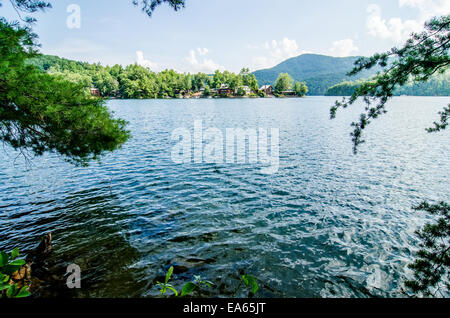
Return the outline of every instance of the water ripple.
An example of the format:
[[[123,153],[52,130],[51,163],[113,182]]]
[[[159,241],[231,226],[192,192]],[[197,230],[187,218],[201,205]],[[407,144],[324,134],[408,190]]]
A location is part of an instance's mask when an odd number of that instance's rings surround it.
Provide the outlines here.
[[[74,168],[51,154],[35,160],[31,169],[13,163],[14,153],[0,153],[0,249],[10,249],[16,246],[26,251],[35,245],[38,235],[48,231],[53,231],[55,252],[49,261],[49,268],[57,279],[43,288],[42,297],[54,294],[81,297],[123,297],[156,296],[158,292],[152,285],[170,265],[175,267],[174,284],[178,286],[197,273],[216,284],[211,295],[232,296],[239,282],[239,274],[245,272],[257,276],[262,282],[261,297],[353,297],[400,296],[401,283],[408,274],[406,267],[413,257],[417,242],[413,232],[430,217],[410,210],[411,206],[422,200],[450,200],[448,182],[450,138],[448,132],[430,136],[423,129],[436,119],[436,113],[449,102],[449,98],[396,98],[391,104],[391,112],[370,126],[367,132],[367,142],[356,157],[351,152],[349,123],[358,117],[358,107],[341,112],[335,122],[328,119],[332,98],[308,98],[300,100],[110,101],[109,105],[119,116],[129,121],[133,137],[121,150],[107,156],[101,164],[93,164],[88,168]],[[217,164],[173,164],[170,159],[172,130],[182,127],[192,129],[194,119],[203,119],[205,126],[218,128],[247,127],[280,128],[280,171],[274,175],[262,175],[258,166]],[[63,288],[65,265],[78,263],[83,271],[84,288],[80,291],[69,291]]]

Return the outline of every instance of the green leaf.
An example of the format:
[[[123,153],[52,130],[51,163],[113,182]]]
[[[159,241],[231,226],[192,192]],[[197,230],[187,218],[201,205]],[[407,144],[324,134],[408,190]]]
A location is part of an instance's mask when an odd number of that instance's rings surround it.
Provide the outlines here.
[[[202,284],[207,285],[205,286],[212,287],[210,286],[214,285],[214,283],[210,281],[202,281]]]
[[[19,250],[20,249],[16,248],[11,252],[11,259],[14,259],[18,257],[19,255]]]
[[[0,291],[6,290],[6,289],[10,288],[11,285],[10,285],[6,283],[0,283]]]
[[[11,266],[22,266],[26,264],[25,260],[19,259],[20,260],[15,260],[12,262],[8,264]]]
[[[25,298],[31,296],[31,294],[27,289],[26,287],[22,287],[18,294],[14,297],[17,298]]]
[[[13,298],[17,293],[17,288],[16,284],[12,285],[11,285],[7,291],[6,296],[7,294],[7,298]]]
[[[166,279],[165,281],[166,285],[169,281],[172,275],[174,270],[173,266],[171,266],[168,271],[166,275]]]
[[[165,284],[163,284],[157,281],[157,282],[156,286],[160,288],[160,292],[161,294],[165,294],[167,290],[165,286]]]
[[[197,285],[191,282],[187,282],[183,287],[181,293],[181,297],[188,295],[194,291],[197,287]]]
[[[7,253],[1,252],[0,253],[0,267],[3,267],[7,265],[9,260],[9,255]]]
[[[177,291],[174,287],[175,286],[170,285],[166,285],[167,289],[169,289],[176,295],[174,296],[178,296],[178,292]]]
[[[7,275],[11,275],[17,271],[21,268],[21,265],[7,265],[2,269],[2,273]]]
[[[0,273],[0,283],[4,282],[2,283],[4,283],[8,282],[10,277],[7,275],[2,274],[4,273]]]
[[[242,278],[247,287],[251,288],[252,293],[255,294],[256,294],[259,289],[258,283],[257,282],[257,278],[253,276],[249,275],[243,275]]]

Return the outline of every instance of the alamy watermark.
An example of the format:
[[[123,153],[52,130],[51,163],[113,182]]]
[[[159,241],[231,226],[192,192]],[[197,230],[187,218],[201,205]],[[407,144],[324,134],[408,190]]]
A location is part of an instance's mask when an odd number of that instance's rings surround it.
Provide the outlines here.
[[[66,11],[70,14],[67,18],[66,21],[67,28],[72,29],[80,29],[81,27],[81,9],[79,5],[77,4],[69,4]]]
[[[178,143],[172,148],[171,157],[172,161],[177,164],[198,163],[214,163],[219,164],[223,163],[232,164],[262,164],[261,172],[264,174],[274,174],[278,172],[279,168],[279,128],[250,128],[246,129],[238,128],[226,128],[224,132],[217,128],[210,128],[204,129],[202,120],[196,120],[194,123],[193,135],[188,128],[179,128],[173,131],[171,140]]]
[[[66,281],[66,286],[70,289],[80,289],[81,287],[81,267],[75,264],[72,264],[68,266],[66,271],[69,275]]]

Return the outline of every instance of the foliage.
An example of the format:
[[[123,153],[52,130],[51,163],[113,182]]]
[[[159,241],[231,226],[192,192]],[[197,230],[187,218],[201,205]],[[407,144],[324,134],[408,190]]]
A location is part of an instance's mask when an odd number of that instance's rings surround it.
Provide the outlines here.
[[[51,4],[45,1],[37,0],[9,0],[10,3],[14,9],[18,14],[21,20],[22,20],[28,23],[32,23],[36,21],[34,18],[28,17],[22,18],[19,12],[34,13],[40,10],[43,11],[48,8],[52,8]],[[0,8],[2,5],[2,0],[0,0]]]
[[[80,84],[73,83],[64,79],[60,76],[54,76],[40,71],[32,65],[25,64],[25,60],[36,56],[35,45],[35,35],[26,27],[21,27],[16,23],[10,24],[0,19],[0,140],[18,150],[28,159],[30,152],[36,155],[41,155],[46,152],[56,152],[65,157],[67,161],[77,164],[86,165],[89,160],[97,160],[106,152],[118,149],[129,137],[129,132],[125,130],[126,122],[122,120],[113,118],[111,113],[100,99],[92,98]]]
[[[427,212],[437,217],[436,222],[427,224],[422,230],[416,232],[418,236],[422,241],[420,245],[421,250],[417,253],[418,258],[413,264],[408,265],[414,272],[414,280],[408,281],[404,284],[415,294],[421,294],[425,296],[437,296],[438,292],[442,297],[447,297],[441,289],[445,289],[444,292],[448,293],[450,285],[449,267],[450,265],[450,218],[449,214],[450,210],[450,205],[444,202],[434,205],[425,202],[414,208],[415,210]]]
[[[207,84],[206,86],[203,93],[205,97],[207,97],[211,95],[211,91],[209,86]]]
[[[239,87],[238,89],[237,87],[236,94],[237,96],[241,96],[241,97],[246,95],[246,93],[244,89],[242,88],[244,87]]]
[[[249,87],[251,91],[256,92],[259,90],[259,85],[257,80],[254,74],[251,74],[249,69],[247,68],[243,68],[240,73],[239,75],[242,77],[242,82],[244,86],[248,86]]]
[[[293,90],[296,95],[300,97],[304,97],[308,92],[308,87],[306,84],[306,82],[295,82],[294,87],[293,85]]]
[[[275,83],[274,90],[277,94],[281,94],[283,91],[287,91],[291,89],[294,83],[294,81],[291,76],[287,73],[281,73],[278,77]]]
[[[448,107],[444,107],[444,110],[441,112],[439,112],[440,117],[440,121],[438,122],[434,122],[434,127],[429,128],[426,130],[430,133],[434,132],[438,132],[444,130],[448,127],[448,120],[450,116],[450,104]]]
[[[280,73],[289,73],[295,81],[302,81],[306,82],[309,89],[308,95],[324,95],[328,88],[332,86],[340,83],[344,80],[357,80],[361,78],[368,78],[376,74],[377,69],[364,71],[359,74],[352,76],[347,76],[348,70],[351,69],[358,57],[348,57],[342,58],[313,54],[305,54],[289,59],[272,68],[268,69],[255,71],[254,74],[260,85],[273,85]]]
[[[176,288],[172,285],[168,283],[173,274],[174,269],[172,265],[166,274],[165,279],[165,283],[161,283],[157,281],[156,286],[160,288],[161,295],[164,295],[170,290],[175,294],[173,295],[182,297],[187,296],[193,293],[194,291],[199,290],[204,286],[210,287],[214,284],[211,282],[206,280],[202,280],[200,276],[194,276],[194,281],[186,283],[179,294]]]
[[[132,4],[139,7],[150,17],[157,7],[164,3],[166,3],[172,8],[177,11],[185,6],[185,0],[132,0]],[[12,5],[17,12],[21,11],[29,13],[33,13],[39,10],[44,10],[52,7],[50,3],[45,1],[39,0],[10,0]],[[26,22],[33,22],[35,19],[27,18]],[[0,6],[2,5],[1,0],[0,1]]]
[[[211,92],[210,88],[219,88],[223,85],[237,91],[237,95],[245,94],[242,86],[248,86],[253,92],[257,92],[259,87],[254,75],[249,73],[249,70],[244,68],[238,75],[227,71],[221,72],[217,70],[213,76],[203,73],[192,74],[188,73],[179,73],[172,70],[167,70],[157,73],[145,67],[135,64],[124,67],[117,65],[112,67],[73,61],[53,56],[39,56],[26,62],[52,75],[64,77],[69,81],[80,84],[87,89],[91,87],[97,87],[103,97],[117,97],[133,99],[173,98],[192,93],[197,93],[204,89],[204,96],[209,96]]]
[[[394,94],[396,96],[406,95],[411,96],[450,96],[450,73],[447,72],[443,74],[437,74],[425,82],[421,82],[419,83],[411,81],[404,86],[396,88]],[[325,96],[350,96],[355,93],[356,88],[363,84],[365,80],[358,80],[356,81],[345,81],[333,86],[329,88],[325,94]]]
[[[22,298],[27,297],[31,295],[28,290],[28,286],[19,287],[18,284],[11,282],[11,276],[19,270],[25,264],[25,260],[21,259],[18,259],[19,255],[19,251],[16,247],[10,254],[0,251],[0,292],[4,294],[8,298]]]
[[[356,89],[363,84],[366,80],[357,80],[355,81],[344,81],[338,84],[332,86],[326,91],[325,96],[350,96],[354,94]]]
[[[189,282],[184,285],[181,292],[181,297],[190,295],[191,294],[195,291],[201,290],[200,289],[204,286],[210,288],[213,284],[212,282],[205,280],[201,280],[203,279],[199,276],[195,275],[194,277],[194,281],[193,282]]]
[[[184,8],[185,4],[185,0],[133,0],[133,4],[136,6],[140,6],[143,12],[144,12],[148,15],[151,16],[154,11],[157,7],[163,3],[166,3],[176,11],[181,10],[179,9]]]
[[[169,289],[170,290],[176,295],[174,296],[178,296],[178,292],[177,291],[173,285],[169,284],[169,281],[173,273],[174,268],[171,266],[166,274],[164,283],[157,282],[156,287],[157,285],[160,289],[161,295],[165,295]]]
[[[388,52],[375,55],[369,58],[361,58],[356,61],[355,67],[349,74],[357,74],[363,70],[370,69],[378,65],[383,71],[374,78],[358,86],[350,98],[344,98],[341,102],[337,101],[331,109],[331,118],[335,118],[338,109],[347,107],[353,104],[362,96],[366,106],[366,112],[361,114],[359,122],[352,123],[354,129],[352,136],[355,154],[359,145],[363,144],[362,133],[372,120],[387,112],[386,105],[387,101],[393,97],[397,88],[406,85],[411,81],[416,82],[424,82],[428,80],[435,74],[444,74],[450,63],[449,53],[450,43],[450,15],[434,18],[425,24],[425,31],[419,34],[413,34],[402,48],[393,48]]]
[[[161,295],[165,295],[170,289],[176,297],[183,297],[191,295],[196,292],[199,294],[203,287],[211,288],[214,284],[210,281],[201,279],[202,276],[194,275],[194,280],[186,283],[182,286],[181,292],[178,292],[174,286],[168,283],[173,274],[174,269],[172,265],[166,274],[165,279],[165,283],[160,283],[158,280],[156,285],[160,290]],[[239,284],[238,289],[244,284],[250,291],[251,296],[255,296],[259,289],[258,280],[256,277],[247,274],[241,275],[241,283]]]
[[[258,282],[256,277],[246,274],[244,275],[242,275],[241,278],[245,285],[251,290],[251,294],[254,295],[258,292],[259,288]]]

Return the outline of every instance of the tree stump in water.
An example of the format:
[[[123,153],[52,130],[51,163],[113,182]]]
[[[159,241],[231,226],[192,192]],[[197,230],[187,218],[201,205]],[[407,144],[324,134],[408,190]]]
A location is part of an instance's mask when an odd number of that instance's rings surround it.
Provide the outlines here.
[[[24,265],[17,271],[11,275],[9,285],[17,284],[18,288],[22,288],[24,286],[29,286],[32,281],[32,272],[33,266],[40,266],[45,259],[47,258],[52,251],[52,234],[48,233],[43,236],[40,243],[36,248],[29,252],[26,258],[26,264]]]

